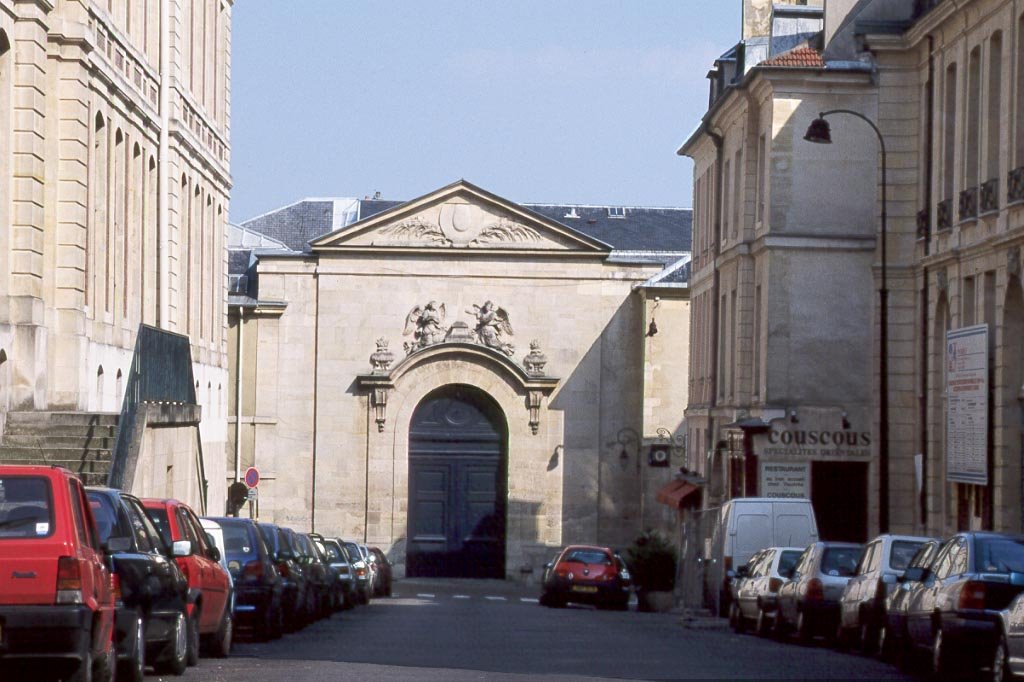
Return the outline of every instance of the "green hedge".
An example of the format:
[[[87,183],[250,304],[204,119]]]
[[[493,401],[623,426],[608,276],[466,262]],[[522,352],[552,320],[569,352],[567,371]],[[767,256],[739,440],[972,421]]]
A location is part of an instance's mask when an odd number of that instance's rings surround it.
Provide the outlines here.
[[[626,560],[633,576],[633,581],[638,591],[671,591],[674,587],[676,571],[676,556],[674,548],[662,535],[655,531],[649,530],[638,536],[626,551]]]

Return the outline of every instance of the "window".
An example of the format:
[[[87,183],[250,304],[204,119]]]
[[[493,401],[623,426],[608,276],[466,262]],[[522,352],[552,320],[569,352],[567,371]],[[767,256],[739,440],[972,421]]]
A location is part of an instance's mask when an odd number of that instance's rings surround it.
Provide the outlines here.
[[[761,134],[757,148],[757,155],[756,159],[757,163],[756,216],[756,221],[761,222],[764,220],[765,197],[767,166],[767,135]]]
[[[732,232],[733,239],[738,239],[741,235],[741,218],[743,217],[742,210],[744,204],[742,192],[743,167],[742,164],[742,150],[737,150],[735,155],[733,167],[734,171],[733,187],[732,190],[735,195],[733,201]]]
[[[855,575],[854,574],[861,551],[860,547],[827,547],[824,551],[821,564],[821,572],[826,575],[843,577]]]
[[[987,129],[986,172],[984,180],[999,178],[1000,156],[1000,138],[1002,59],[1002,33],[997,31],[990,37],[989,50],[989,63],[987,109],[986,124]]]
[[[1014,118],[1016,122],[1016,150],[1015,165],[1019,167],[1024,166],[1024,14],[1018,19],[1017,36],[1016,72],[1017,77],[1016,90],[1016,112]]]
[[[46,478],[34,476],[5,476],[0,479],[0,540],[14,538],[21,539],[47,537],[53,533],[52,502],[50,483]],[[73,484],[71,490],[72,496],[71,501],[76,513],[76,524],[83,539],[87,539],[76,500],[77,491]]]
[[[159,534],[137,502],[131,499],[124,498],[127,507],[130,525],[139,551],[149,553],[156,552],[160,546]]]
[[[964,173],[964,188],[973,188],[978,186],[979,164],[979,156],[981,152],[980,137],[981,61],[981,47],[976,47],[970,52],[968,69],[967,118],[964,140],[964,152],[965,158]]]
[[[626,209],[623,207],[608,207],[608,218],[615,218],[624,219],[626,216]]]
[[[896,570],[903,570],[909,566],[911,560],[919,550],[923,543],[911,541],[894,541],[890,549],[889,568]]]
[[[957,65],[953,63],[947,67],[945,80],[943,116],[942,196],[943,200],[952,199],[954,192],[955,162],[955,141],[957,90]]]

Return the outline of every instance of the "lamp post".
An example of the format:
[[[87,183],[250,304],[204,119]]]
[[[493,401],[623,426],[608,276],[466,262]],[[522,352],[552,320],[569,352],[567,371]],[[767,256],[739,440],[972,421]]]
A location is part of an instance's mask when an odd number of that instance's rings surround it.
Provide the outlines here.
[[[833,114],[847,114],[860,119],[868,124],[877,136],[881,151],[881,177],[882,191],[881,214],[881,286],[879,290],[880,318],[879,397],[879,520],[879,533],[886,533],[889,529],[889,433],[888,352],[888,300],[887,277],[887,216],[886,205],[887,183],[887,162],[884,138],[875,123],[861,113],[846,109],[835,109],[820,113],[818,118],[811,123],[804,137],[808,142],[831,144],[830,125],[824,118]]]

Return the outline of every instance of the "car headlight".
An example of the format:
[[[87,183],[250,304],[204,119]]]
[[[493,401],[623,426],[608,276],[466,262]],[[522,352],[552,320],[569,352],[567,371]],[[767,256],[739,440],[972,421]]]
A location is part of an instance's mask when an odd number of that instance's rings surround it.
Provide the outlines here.
[[[628,571],[623,571],[620,573],[620,577],[624,580],[628,580],[630,579],[630,575]]]

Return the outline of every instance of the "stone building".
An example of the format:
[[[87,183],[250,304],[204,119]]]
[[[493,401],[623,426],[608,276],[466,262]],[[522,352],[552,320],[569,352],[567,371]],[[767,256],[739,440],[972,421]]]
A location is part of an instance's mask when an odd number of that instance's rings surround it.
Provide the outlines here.
[[[124,482],[152,493],[174,493],[198,503],[203,485],[196,457],[206,457],[211,509],[223,508],[222,466],[226,429],[226,273],[225,228],[229,187],[231,0],[62,0],[58,2],[0,1],[0,426],[12,420],[46,425],[48,418],[71,420],[119,412],[132,379],[133,352],[140,323],[186,335],[190,343],[195,397],[180,415],[163,414],[165,430],[146,430],[137,448],[139,479]],[[8,428],[3,447],[16,447],[18,439]]]
[[[792,7],[747,1],[744,13],[752,6],[768,15],[757,36],[746,23],[744,40],[723,55],[709,75],[712,102],[699,127],[678,151],[694,160],[694,239],[691,283],[692,317],[690,396],[686,414],[690,467],[708,481],[704,504],[712,506],[732,497],[757,495],[810,497],[824,538],[863,540],[875,529],[877,495],[872,404],[873,266],[877,258],[877,146],[868,126],[845,125],[829,148],[802,140],[809,123],[825,109],[848,108],[875,114],[877,98],[870,69],[856,62],[828,64],[808,42],[820,37],[824,20],[822,7]]]
[[[689,312],[688,288],[690,210],[516,204],[462,180],[410,201],[307,199],[231,227],[232,289],[229,318],[234,440],[228,466],[237,473],[254,464],[262,476],[255,512],[261,519],[365,541],[385,547],[400,574],[536,578],[556,547],[566,542],[599,542],[623,548],[645,526],[673,528],[674,512],[655,502],[655,494],[681,462]]]
[[[1010,0],[975,0],[963,3],[923,0],[906,4],[896,21],[855,19],[847,54],[875,54],[878,77],[878,121],[890,147],[889,166],[898,170],[890,180],[889,205],[897,238],[895,267],[905,273],[897,280],[905,310],[900,316],[913,321],[913,345],[901,349],[893,373],[906,378],[902,396],[894,395],[893,420],[908,427],[891,445],[894,462],[917,462],[919,481],[908,509],[899,511],[900,521],[933,534],[981,528],[1015,532],[1022,531],[1022,401],[1024,397],[1024,304],[1020,255],[1024,228],[1024,5]],[[960,354],[975,344],[972,356]]]

